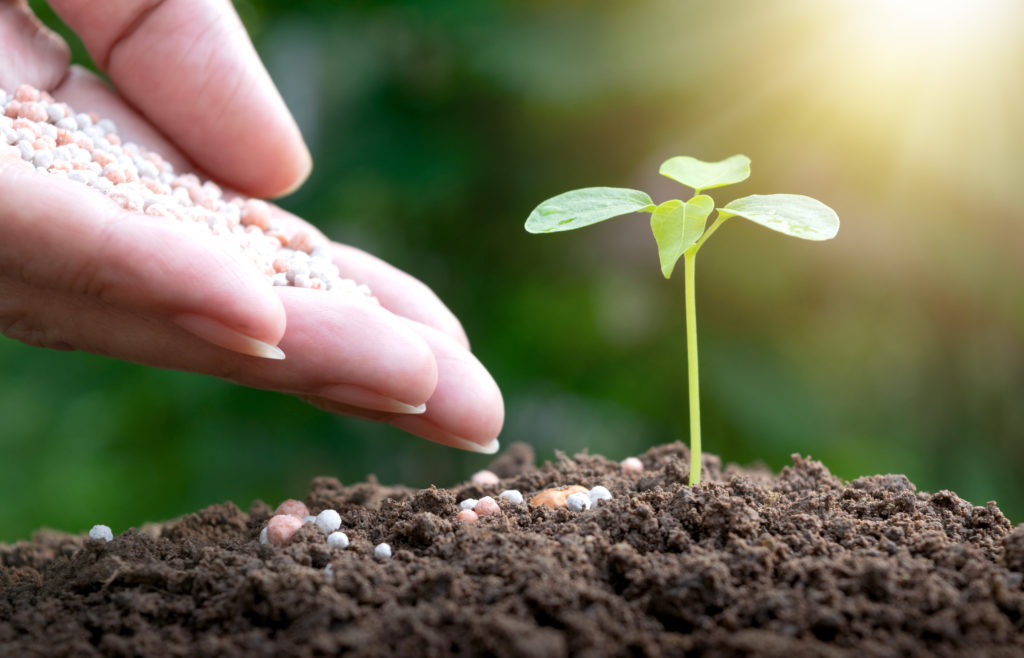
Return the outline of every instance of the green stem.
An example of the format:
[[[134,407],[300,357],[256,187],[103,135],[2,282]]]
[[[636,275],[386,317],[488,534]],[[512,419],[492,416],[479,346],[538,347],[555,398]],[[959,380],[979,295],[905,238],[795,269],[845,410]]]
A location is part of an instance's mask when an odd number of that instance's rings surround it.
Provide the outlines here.
[[[720,213],[716,219],[708,229],[704,232],[700,238],[695,244],[693,248],[695,253],[703,245],[728,217],[722,217]]]
[[[690,425],[690,439],[691,461],[689,480],[691,486],[699,483],[701,475],[701,438],[699,394],[698,362],[695,287],[694,275],[695,271],[695,259],[699,243],[684,253],[685,298],[686,320],[689,405]]]

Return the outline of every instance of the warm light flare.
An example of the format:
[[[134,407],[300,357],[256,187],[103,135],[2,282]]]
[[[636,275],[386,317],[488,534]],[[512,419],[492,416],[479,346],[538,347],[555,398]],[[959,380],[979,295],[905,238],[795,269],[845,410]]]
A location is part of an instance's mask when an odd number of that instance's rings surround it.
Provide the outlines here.
[[[972,49],[984,43],[1007,22],[1016,17],[1019,3],[1012,0],[851,0],[844,3],[843,19],[871,43],[873,54],[887,58],[939,59],[969,57]]]

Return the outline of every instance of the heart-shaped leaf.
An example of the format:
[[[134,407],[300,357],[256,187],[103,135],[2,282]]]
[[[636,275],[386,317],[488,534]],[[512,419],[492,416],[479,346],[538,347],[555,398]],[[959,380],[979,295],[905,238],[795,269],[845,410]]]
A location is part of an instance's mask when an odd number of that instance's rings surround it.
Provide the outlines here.
[[[663,163],[660,168],[659,173],[692,188],[698,193],[703,190],[737,183],[746,180],[750,174],[750,159],[744,155],[735,155],[717,162],[705,162],[689,156],[678,156],[671,158]]]
[[[633,212],[654,210],[654,205],[650,197],[644,192],[627,188],[593,187],[574,190],[548,199],[535,208],[526,221],[525,228],[529,233],[545,233],[577,229],[612,218]]]
[[[686,250],[696,243],[704,231],[707,218],[714,208],[713,198],[705,195],[697,195],[685,203],[679,200],[667,201],[657,206],[652,213],[651,223],[652,231],[659,247],[659,255],[662,271],[666,279],[670,278],[676,263]]]
[[[835,211],[818,200],[803,195],[775,194],[773,195],[753,195],[734,200],[719,210],[720,217],[740,216],[776,231],[807,240],[825,240],[833,238],[839,230],[839,219]]]

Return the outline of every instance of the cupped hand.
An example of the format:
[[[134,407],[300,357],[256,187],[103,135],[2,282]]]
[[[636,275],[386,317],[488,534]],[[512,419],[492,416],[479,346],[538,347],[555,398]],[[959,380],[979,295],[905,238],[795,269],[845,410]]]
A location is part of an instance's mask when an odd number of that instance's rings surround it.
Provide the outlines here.
[[[36,346],[83,350],[149,365],[210,374],[249,386],[292,393],[332,412],[386,422],[433,441],[478,452],[494,452],[503,419],[502,397],[492,378],[471,353],[459,322],[425,284],[363,251],[334,243],[331,248],[342,275],[368,285],[380,303],[359,296],[291,287],[272,287],[240,250],[175,222],[126,211],[108,198],[75,182],[35,170],[0,139],[0,220],[5,239],[0,242],[0,329],[5,335]],[[98,67],[109,75],[116,91],[83,69],[68,66],[68,46],[40,24],[23,1],[0,0],[0,87],[11,91],[27,83],[82,111],[92,111],[116,121],[121,135],[163,155],[180,172],[198,169],[222,185],[255,196],[275,196],[296,188],[310,172],[310,158],[298,129],[257,56],[230,2],[201,0],[159,0],[104,3],[102,8],[86,0],[50,0],[55,11],[79,34]],[[303,220],[275,208],[277,219],[294,230],[317,231]]]

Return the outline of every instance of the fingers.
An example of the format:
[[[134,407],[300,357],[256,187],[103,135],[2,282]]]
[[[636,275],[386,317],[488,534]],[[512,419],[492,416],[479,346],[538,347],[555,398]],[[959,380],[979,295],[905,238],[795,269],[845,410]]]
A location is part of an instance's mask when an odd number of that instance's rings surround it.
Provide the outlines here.
[[[504,419],[503,401],[499,389],[487,371],[466,349],[451,337],[435,329],[418,323],[405,321],[428,344],[437,361],[438,373],[437,385],[422,415],[388,413],[361,408],[317,395],[303,396],[305,400],[330,412],[381,422],[389,422],[399,428],[432,441],[460,449],[485,454],[494,454],[499,448],[498,438]]]
[[[0,81],[0,87],[13,92],[20,84],[29,84],[40,89],[51,89],[62,79],[67,69],[70,53],[68,46],[60,37],[45,27],[31,11],[26,2],[0,2]]]
[[[356,248],[335,243],[332,247],[334,252],[334,262],[339,268],[342,276],[367,284],[383,305],[394,313],[431,327],[453,338],[462,348],[469,349],[469,342],[460,322],[429,287],[413,277],[378,258]]]
[[[239,249],[225,249],[216,238],[196,225],[160,220],[137,213],[128,213],[101,194],[61,177],[37,173],[5,145],[0,154],[0,198],[8,200],[0,209],[6,239],[0,242],[0,278],[34,289],[93,299],[102,304],[170,318],[200,318],[199,324],[193,319],[189,328],[208,339],[236,349],[261,344],[275,345],[284,333],[285,317],[281,301],[267,285],[254,264],[246,259]],[[68,316],[56,328],[73,324],[76,318]]]
[[[380,259],[354,247],[332,243],[333,261],[340,271],[340,275],[367,285],[385,308],[399,315],[433,327],[453,338],[465,348],[469,349],[469,342],[461,323],[429,287],[414,277]],[[316,241],[327,242],[327,238],[314,226],[302,219],[279,208],[273,207],[274,219],[280,222],[289,235],[304,232],[310,234]]]
[[[54,347],[72,347],[147,365],[203,373],[258,388],[288,392],[304,396],[335,395],[335,389],[342,388],[341,399],[386,408],[378,413],[346,402],[330,401],[353,412],[385,418],[397,412],[416,413],[409,405],[398,407],[396,399],[425,400],[431,396],[437,380],[437,364],[427,343],[401,321],[377,305],[359,297],[292,288],[278,288],[292,321],[282,345],[289,357],[282,361],[255,358],[221,349],[186,332],[165,317],[100,302],[94,298],[66,292],[43,293],[27,285],[0,278],[0,317],[8,335],[32,344]],[[21,300],[18,318],[11,313],[12,300]]]
[[[395,426],[432,441],[464,449],[476,447],[478,452],[492,453],[498,449],[497,438],[504,422],[504,408],[501,393],[492,377],[474,356],[453,338],[432,327],[406,320],[407,324],[429,345],[438,362],[438,384],[427,404],[426,414],[417,416],[396,416],[390,421]]]
[[[103,4],[102,11],[90,0],[50,0],[55,11],[79,34],[96,64],[108,74],[120,93],[189,157],[217,179],[242,192],[259,196],[276,196],[293,190],[307,177],[311,167],[310,156],[295,123],[257,55],[231,3],[221,0],[135,0]]]
[[[400,317],[364,297],[336,292],[268,286],[262,275],[238,251],[192,225],[123,212],[111,200],[60,177],[39,174],[19,159],[5,158],[0,150],[0,198],[20,200],[0,208],[7,239],[0,242],[0,325],[8,335],[34,344],[81,349],[144,364],[206,373],[251,386],[299,394],[335,411],[373,417],[439,443],[484,452],[496,450],[504,412],[500,392],[489,374],[458,340],[433,327]],[[257,359],[220,348],[247,352],[246,339],[267,347],[278,342],[288,357],[284,360]]]
[[[409,413],[432,397],[438,380],[438,362],[427,341],[399,318],[365,297],[343,293],[288,287],[276,287],[289,317],[288,330],[280,345],[288,355],[286,363],[262,364],[273,381],[255,382],[258,386],[315,395],[354,407]]]
[[[19,200],[0,207],[0,219],[7,239],[0,241],[0,325],[6,334],[33,344],[86,350],[144,364],[206,373],[259,388],[322,396],[344,404],[389,412],[418,413],[437,385],[437,364],[430,346],[414,329],[370,299],[361,296],[297,288],[273,288],[241,251],[192,224],[162,220],[124,211],[98,193],[56,176],[38,174],[6,146],[0,149],[0,198]],[[288,356],[284,361],[252,358],[234,352],[258,353],[243,341],[280,345]]]

